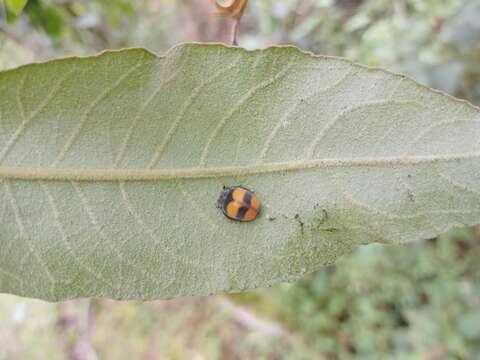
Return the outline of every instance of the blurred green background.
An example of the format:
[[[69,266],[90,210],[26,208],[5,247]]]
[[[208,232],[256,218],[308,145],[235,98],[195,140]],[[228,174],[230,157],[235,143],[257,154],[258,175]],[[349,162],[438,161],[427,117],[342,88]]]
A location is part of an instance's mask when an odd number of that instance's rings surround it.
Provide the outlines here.
[[[108,300],[82,300],[52,304],[0,294],[0,359],[370,359],[480,359],[480,229],[454,230],[439,238],[398,246],[372,245],[363,247],[340,260],[336,266],[324,269],[297,283],[232,295],[150,302],[119,302]],[[316,53],[344,56],[361,63],[383,67],[409,75],[421,82],[480,105],[480,0],[252,0],[242,21],[239,44],[250,49],[276,44],[292,44]],[[109,0],[0,0],[0,70],[61,56],[94,54],[105,49],[144,46],[160,54],[177,43],[185,41],[226,41],[229,37],[230,21],[211,16],[214,0]]]

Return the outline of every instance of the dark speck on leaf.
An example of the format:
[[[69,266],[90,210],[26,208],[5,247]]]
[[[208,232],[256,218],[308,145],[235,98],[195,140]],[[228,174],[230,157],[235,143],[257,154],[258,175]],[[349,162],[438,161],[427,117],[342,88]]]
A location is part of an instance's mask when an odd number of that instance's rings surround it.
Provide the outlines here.
[[[300,219],[300,215],[298,214],[296,214],[294,218],[296,219],[294,220],[297,220],[301,226],[302,228],[304,225],[304,224]]]
[[[409,200],[413,202],[415,201],[415,197],[416,197],[414,193],[413,192],[409,190],[407,194],[408,194],[408,196]]]
[[[323,228],[325,229],[320,229],[323,231],[333,233],[339,231],[339,229],[335,228]]]

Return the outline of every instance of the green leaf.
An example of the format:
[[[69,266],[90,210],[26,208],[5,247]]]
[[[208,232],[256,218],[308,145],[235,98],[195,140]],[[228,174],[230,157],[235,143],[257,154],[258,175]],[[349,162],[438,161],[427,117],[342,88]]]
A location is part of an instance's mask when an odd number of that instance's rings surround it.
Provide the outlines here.
[[[31,23],[42,28],[49,36],[54,37],[59,37],[62,33],[63,25],[63,21],[62,16],[58,9],[54,6],[49,6],[42,3],[37,0],[29,2],[27,7],[26,12],[30,18]]]
[[[174,48],[163,58],[140,49],[109,52],[90,58],[72,58],[28,66],[0,73],[0,283],[0,291],[51,300],[102,296],[125,299],[150,299],[243,290],[295,279],[330,263],[360,244],[379,242],[392,244],[434,237],[451,228],[480,223],[480,111],[475,107],[420,85],[410,79],[381,70],[363,67],[342,59],[312,56],[292,47],[277,47],[252,52],[218,45],[185,44]],[[227,219],[215,206],[222,187],[241,184],[255,191],[264,205],[257,221],[240,224]]]
[[[28,0],[5,0],[5,4],[9,11],[18,16],[23,10],[27,4]]]

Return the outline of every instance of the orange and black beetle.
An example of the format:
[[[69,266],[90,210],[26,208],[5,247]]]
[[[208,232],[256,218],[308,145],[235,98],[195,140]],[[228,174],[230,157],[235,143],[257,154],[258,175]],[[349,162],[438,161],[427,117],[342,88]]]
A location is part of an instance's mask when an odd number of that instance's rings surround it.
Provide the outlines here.
[[[261,205],[257,196],[250,190],[241,186],[227,187],[222,191],[218,200],[218,207],[223,211],[224,215],[230,219],[243,222],[247,222],[255,220],[260,212]]]

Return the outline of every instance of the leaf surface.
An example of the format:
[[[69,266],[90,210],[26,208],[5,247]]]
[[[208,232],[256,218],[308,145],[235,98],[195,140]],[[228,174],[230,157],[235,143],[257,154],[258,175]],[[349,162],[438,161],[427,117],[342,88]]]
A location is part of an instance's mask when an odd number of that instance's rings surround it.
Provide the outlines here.
[[[379,242],[392,244],[434,237],[451,228],[480,223],[480,113],[477,108],[418,84],[404,76],[356,65],[343,59],[312,56],[289,46],[252,52],[218,45],[185,44],[172,49],[162,58],[140,49],[108,52],[96,57],[66,59],[26,66],[0,74],[0,291],[55,301],[78,297],[109,297],[123,299],[151,299],[242,290],[296,279],[329,263],[361,244]],[[215,206],[223,186],[240,185],[253,189],[262,201],[262,212],[254,223],[230,222]]]

